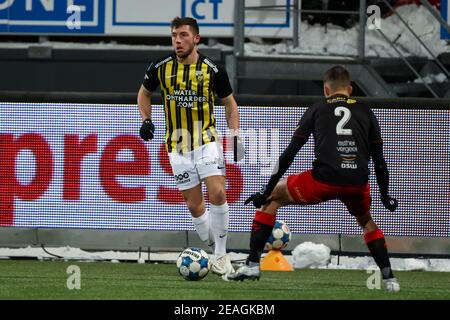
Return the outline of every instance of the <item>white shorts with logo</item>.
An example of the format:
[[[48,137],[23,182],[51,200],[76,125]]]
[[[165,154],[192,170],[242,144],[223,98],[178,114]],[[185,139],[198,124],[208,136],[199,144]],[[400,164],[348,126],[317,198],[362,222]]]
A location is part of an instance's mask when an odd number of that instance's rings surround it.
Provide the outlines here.
[[[188,153],[182,154],[175,152],[169,153],[169,158],[170,162],[177,186],[180,191],[187,190],[196,186],[206,177],[218,175],[221,176],[225,176],[225,163],[221,144],[217,142],[211,142],[200,147]]]

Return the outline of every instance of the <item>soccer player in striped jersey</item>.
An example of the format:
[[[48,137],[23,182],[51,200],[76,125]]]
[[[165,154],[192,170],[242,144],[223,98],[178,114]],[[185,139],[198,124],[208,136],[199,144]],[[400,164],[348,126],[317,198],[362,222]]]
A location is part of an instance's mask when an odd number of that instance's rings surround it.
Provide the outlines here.
[[[374,113],[368,106],[350,98],[352,91],[349,73],[344,67],[336,66],[327,71],[324,77],[324,94],[326,99],[313,105],[305,112],[300,120],[289,145],[280,157],[275,170],[264,190],[253,194],[246,200],[245,204],[252,202],[257,209],[253,222],[250,243],[250,253],[246,264],[227,277],[230,280],[259,279],[260,274],[259,265],[261,254],[274,226],[277,210],[281,207],[289,205],[311,205],[337,198],[344,203],[363,230],[366,244],[381,272],[387,290],[392,292],[400,290],[399,284],[393,274],[383,233],[372,219],[370,212],[371,199],[368,181],[369,175],[368,162],[372,158],[383,204],[389,211],[395,211],[398,205],[397,200],[389,196],[388,190],[389,182],[388,169],[383,154],[383,142],[379,125]],[[307,141],[311,133],[314,137],[316,159],[311,170],[289,176],[285,179],[280,181],[301,148]]]
[[[214,116],[214,97],[216,93],[226,110],[226,120],[232,136],[236,142],[232,145],[238,148],[236,160],[241,160],[243,156],[243,148],[239,135],[239,116],[238,109],[226,71],[212,60],[199,52],[197,46],[200,40],[199,28],[196,20],[189,17],[175,17],[171,24],[173,53],[168,56],[150,64],[138,94],[138,105],[140,114],[143,121],[140,131],[141,138],[147,141],[154,137],[154,126],[152,122],[152,112],[151,95],[160,86],[164,105],[166,129],[165,137],[166,147],[177,186],[181,192],[192,215],[193,223],[200,238],[214,250],[215,260],[212,266],[212,271],[217,274],[224,275],[233,271],[229,257],[226,253],[226,246],[229,221],[229,210],[226,198],[225,185],[225,163],[222,148],[216,128],[216,120]],[[202,191],[202,182],[205,182],[210,202],[210,210],[206,209]]]

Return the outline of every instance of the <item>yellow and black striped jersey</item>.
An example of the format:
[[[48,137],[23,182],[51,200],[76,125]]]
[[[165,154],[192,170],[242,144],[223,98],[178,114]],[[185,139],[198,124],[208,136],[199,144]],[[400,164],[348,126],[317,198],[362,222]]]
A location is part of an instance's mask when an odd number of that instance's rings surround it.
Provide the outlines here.
[[[152,92],[161,85],[161,93],[164,104],[166,124],[166,133],[165,140],[168,153],[174,151],[185,153],[193,150],[205,144],[216,140],[218,136],[215,126],[216,121],[213,113],[214,101],[214,92],[221,98],[229,96],[232,92],[228,76],[225,70],[217,65],[209,58],[200,54],[197,63],[186,65],[178,63],[175,53],[149,65],[142,85],[148,90]]]

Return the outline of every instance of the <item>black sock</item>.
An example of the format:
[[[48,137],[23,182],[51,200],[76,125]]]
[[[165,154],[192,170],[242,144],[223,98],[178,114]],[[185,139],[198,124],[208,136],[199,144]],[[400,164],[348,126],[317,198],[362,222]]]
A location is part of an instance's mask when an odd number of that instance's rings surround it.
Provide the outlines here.
[[[259,263],[261,255],[264,249],[266,243],[272,231],[273,227],[275,223],[275,215],[270,214],[257,210],[253,221],[251,234],[250,241],[250,253],[247,259],[247,265],[250,262]]]
[[[375,230],[375,231],[368,233],[364,235],[366,244],[370,252],[376,263],[380,269],[383,279],[393,278],[394,276],[391,267],[384,235],[380,229]]]

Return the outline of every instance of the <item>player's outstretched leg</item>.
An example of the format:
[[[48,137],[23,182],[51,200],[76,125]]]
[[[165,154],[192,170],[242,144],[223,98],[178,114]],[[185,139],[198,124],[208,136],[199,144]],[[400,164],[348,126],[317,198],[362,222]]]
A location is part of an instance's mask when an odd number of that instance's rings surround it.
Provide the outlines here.
[[[391,266],[390,262],[386,243],[384,235],[381,229],[379,229],[375,223],[370,219],[364,226],[364,239],[367,246],[370,252],[376,263],[380,269],[383,278],[383,282],[387,291],[392,292],[396,292],[400,291],[400,286],[398,280],[394,276]]]
[[[278,183],[274,190],[269,198],[269,203],[256,211],[252,226],[250,241],[250,252],[245,265],[241,266],[236,272],[226,276],[230,280],[241,281],[245,279],[260,279],[260,259],[266,243],[271,233],[276,220],[276,212],[281,207],[295,203],[288,191],[286,178]]]
[[[227,276],[228,280],[242,281],[245,279],[260,279],[260,258],[266,242],[270,235],[274,226],[276,217],[275,214],[268,213],[258,210],[257,210],[253,221],[250,242],[250,252],[245,265],[241,266],[237,271]]]

